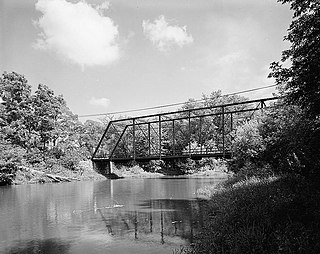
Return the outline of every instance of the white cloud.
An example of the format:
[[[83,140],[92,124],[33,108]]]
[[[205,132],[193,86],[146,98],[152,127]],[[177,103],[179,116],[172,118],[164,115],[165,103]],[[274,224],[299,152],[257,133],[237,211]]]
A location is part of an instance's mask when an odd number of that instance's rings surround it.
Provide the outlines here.
[[[110,100],[106,98],[98,98],[92,97],[89,102],[90,105],[102,107],[107,108],[109,106],[110,102]]]
[[[36,43],[35,48],[52,51],[63,57],[68,59],[77,64],[84,66],[104,65],[109,64],[115,61],[119,58],[119,46],[117,41],[119,32],[117,27],[111,18],[102,15],[101,11],[108,8],[108,4],[103,4],[95,8],[83,1],[76,3],[71,3],[64,0],[38,0],[35,6],[37,10],[44,13],[35,24],[42,30]]]
[[[104,11],[109,9],[110,5],[110,3],[108,2],[104,2],[100,4],[95,7],[95,9],[99,11],[101,13]]]
[[[144,33],[149,40],[161,51],[165,51],[169,50],[172,46],[176,45],[182,47],[193,42],[193,37],[187,34],[186,26],[181,27],[174,25],[168,25],[168,23],[163,15],[162,15],[157,19],[153,23],[148,20],[143,20],[142,26]]]

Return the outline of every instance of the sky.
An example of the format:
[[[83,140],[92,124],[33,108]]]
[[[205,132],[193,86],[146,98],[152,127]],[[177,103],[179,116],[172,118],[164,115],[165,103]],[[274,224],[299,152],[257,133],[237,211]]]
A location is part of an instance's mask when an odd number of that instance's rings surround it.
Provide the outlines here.
[[[108,1],[90,0],[0,0],[0,73],[16,71],[25,76],[35,90],[39,83],[48,85],[57,95],[62,94],[71,110],[78,115],[95,114],[142,108],[187,101],[189,98],[200,99],[202,95],[220,90],[225,94],[274,84],[273,80],[267,78],[270,63],[281,59],[281,52],[290,46],[283,38],[291,21],[292,14],[287,5],[282,5],[273,0],[112,0]],[[245,94],[252,99],[270,96],[274,89],[270,88],[253,93]]]

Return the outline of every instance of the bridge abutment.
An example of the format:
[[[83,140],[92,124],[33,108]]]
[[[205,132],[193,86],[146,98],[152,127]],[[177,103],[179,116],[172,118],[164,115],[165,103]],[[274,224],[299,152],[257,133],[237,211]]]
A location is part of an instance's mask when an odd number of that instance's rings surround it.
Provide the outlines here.
[[[103,175],[108,177],[109,176],[113,174],[113,166],[111,161],[109,160],[92,160],[93,165],[93,169],[97,172]]]

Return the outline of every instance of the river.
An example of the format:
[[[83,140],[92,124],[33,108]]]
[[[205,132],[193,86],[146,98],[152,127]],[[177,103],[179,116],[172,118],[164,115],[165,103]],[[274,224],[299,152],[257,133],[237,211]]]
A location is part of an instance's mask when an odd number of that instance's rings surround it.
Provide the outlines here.
[[[201,202],[196,200],[196,190],[207,185],[220,183],[221,179],[203,178],[160,178],[158,179],[125,179],[88,182],[78,182],[55,184],[43,184],[0,187],[0,253],[20,254],[24,253],[75,254],[122,254],[131,253],[144,254],[168,253],[172,254],[174,250],[193,241],[194,233],[202,226]]]

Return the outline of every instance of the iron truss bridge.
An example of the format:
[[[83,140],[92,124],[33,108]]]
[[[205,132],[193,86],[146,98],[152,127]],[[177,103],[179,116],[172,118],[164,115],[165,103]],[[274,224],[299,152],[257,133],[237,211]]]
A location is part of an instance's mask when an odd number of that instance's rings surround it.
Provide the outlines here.
[[[184,158],[199,159],[206,157],[221,157],[228,158],[232,157],[232,141],[234,137],[234,130],[245,122],[252,118],[255,114],[260,113],[265,109],[273,106],[278,97],[274,97],[248,101],[197,108],[190,108],[178,111],[148,115],[137,117],[113,120],[109,122],[96,148],[92,157],[94,164],[106,165],[110,162],[116,162],[162,160],[171,160]]]

